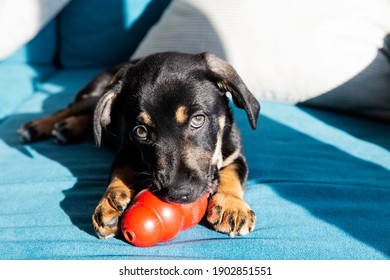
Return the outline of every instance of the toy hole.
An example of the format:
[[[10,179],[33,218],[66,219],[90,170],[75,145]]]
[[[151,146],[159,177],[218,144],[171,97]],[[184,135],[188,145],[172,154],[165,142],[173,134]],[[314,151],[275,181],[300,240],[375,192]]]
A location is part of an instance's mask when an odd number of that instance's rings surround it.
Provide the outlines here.
[[[126,239],[130,242],[133,242],[135,240],[135,236],[133,232],[126,231],[125,234]]]

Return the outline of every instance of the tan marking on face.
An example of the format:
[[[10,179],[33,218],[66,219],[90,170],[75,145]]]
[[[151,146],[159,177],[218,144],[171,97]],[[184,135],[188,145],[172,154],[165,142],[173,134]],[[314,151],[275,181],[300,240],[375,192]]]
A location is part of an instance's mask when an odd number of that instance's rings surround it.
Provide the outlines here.
[[[186,121],[187,117],[187,108],[184,106],[179,106],[176,112],[175,118],[176,116],[176,120],[179,124],[183,124]]]
[[[153,126],[153,122],[151,116],[147,113],[143,111],[144,112],[141,112],[139,116],[141,119],[146,125]]]
[[[225,126],[226,120],[224,116],[221,116],[219,119],[219,130],[217,134],[217,139],[215,151],[212,157],[212,164],[216,164],[219,170],[222,166],[223,161],[222,152],[222,141],[223,133]]]
[[[203,150],[203,149],[195,147],[188,145],[186,145],[183,150],[181,157],[185,164],[188,168],[195,171],[200,170],[201,170],[205,171],[209,169],[210,161],[211,163],[212,154],[209,152]]]

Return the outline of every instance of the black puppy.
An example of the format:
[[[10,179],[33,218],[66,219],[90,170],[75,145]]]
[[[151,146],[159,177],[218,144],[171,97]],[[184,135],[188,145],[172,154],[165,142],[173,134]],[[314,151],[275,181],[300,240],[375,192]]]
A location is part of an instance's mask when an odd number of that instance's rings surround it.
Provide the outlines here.
[[[191,54],[168,52],[156,54],[118,66],[99,75],[78,93],[73,103],[63,110],[49,117],[30,122],[22,126],[18,132],[26,143],[54,136],[61,143],[68,144],[81,141],[93,125],[96,142],[99,147],[103,137],[117,142],[119,149],[111,168],[109,185],[97,207],[92,219],[97,235],[101,238],[107,238],[115,235],[119,229],[121,215],[137,192],[141,189],[147,187],[166,201],[181,203],[193,202],[206,193],[212,194],[208,205],[207,220],[215,230],[233,235],[244,235],[253,230],[255,225],[255,215],[243,198],[248,171],[241,144],[240,134],[234,122],[225,92],[230,92],[236,106],[246,110],[251,127],[255,130],[260,106],[231,65],[211,53]]]

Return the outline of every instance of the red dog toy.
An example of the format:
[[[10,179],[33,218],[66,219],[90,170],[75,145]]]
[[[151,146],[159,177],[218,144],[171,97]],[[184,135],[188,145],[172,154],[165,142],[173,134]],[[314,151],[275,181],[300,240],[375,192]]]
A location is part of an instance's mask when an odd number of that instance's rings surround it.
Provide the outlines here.
[[[136,246],[143,247],[147,247],[152,246],[159,242],[165,242],[171,240],[181,231],[198,224],[204,215],[206,211],[208,200],[208,193],[197,201],[187,204],[182,204],[168,203],[161,200],[155,196],[148,190],[143,190],[135,197],[132,205],[127,209],[122,218],[122,231],[124,236],[128,242]]]

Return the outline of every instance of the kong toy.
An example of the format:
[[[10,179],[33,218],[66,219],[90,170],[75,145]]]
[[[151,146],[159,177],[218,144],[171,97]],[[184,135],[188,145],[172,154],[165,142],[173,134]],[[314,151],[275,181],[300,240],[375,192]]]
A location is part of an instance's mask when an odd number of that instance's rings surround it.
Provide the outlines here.
[[[128,242],[136,246],[143,247],[149,247],[161,242],[165,242],[171,240],[181,231],[189,228],[199,223],[206,211],[208,200],[208,195],[207,193],[198,200],[192,203],[184,204],[170,203],[162,201],[149,191],[145,189],[136,196],[133,203],[125,212],[122,218],[122,231],[125,238]]]

